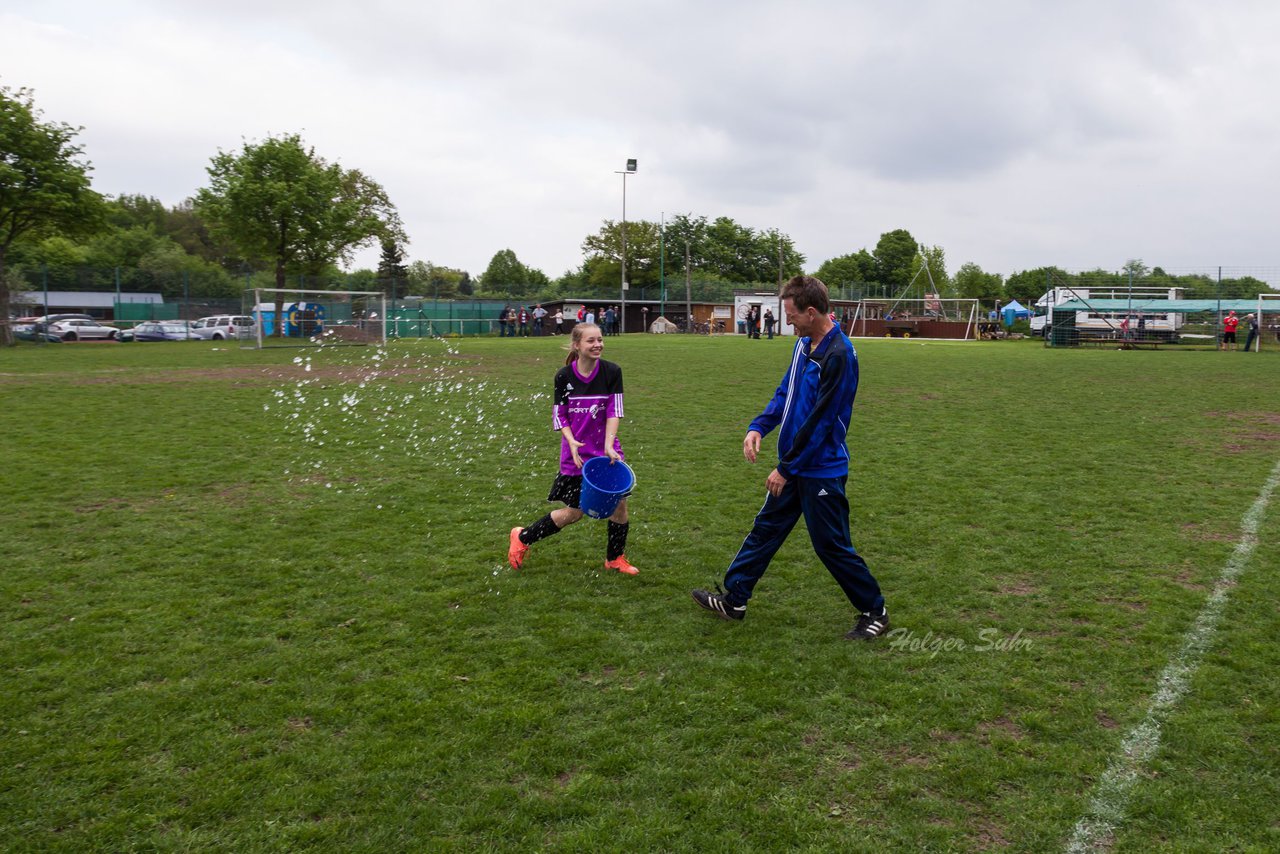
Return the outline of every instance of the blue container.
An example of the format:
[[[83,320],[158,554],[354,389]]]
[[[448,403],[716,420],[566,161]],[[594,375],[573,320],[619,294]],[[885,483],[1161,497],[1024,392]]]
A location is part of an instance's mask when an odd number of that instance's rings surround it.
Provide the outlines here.
[[[635,477],[633,470],[624,462],[620,461],[613,463],[608,456],[591,458],[583,464],[583,477],[579,507],[586,515],[596,519],[605,519],[612,515],[621,499],[627,496],[634,489]]]

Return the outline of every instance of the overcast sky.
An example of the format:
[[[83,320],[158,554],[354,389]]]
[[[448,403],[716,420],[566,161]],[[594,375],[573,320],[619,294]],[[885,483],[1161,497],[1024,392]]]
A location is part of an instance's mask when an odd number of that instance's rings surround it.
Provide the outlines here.
[[[1274,280],[1279,263],[1275,190],[1280,184],[1280,2],[1098,2],[707,0],[611,3],[582,0],[222,2],[0,0],[0,85],[32,87],[46,118],[79,126],[99,192],[140,193],[178,204],[206,182],[210,156],[271,135],[297,132],[325,158],[364,172],[385,186],[411,237],[407,257],[482,273],[494,253],[506,247],[553,278],[582,263],[582,238],[621,216],[623,163],[637,157],[640,171],[627,180],[627,218],[658,220],[662,214],[726,215],[754,229],[779,228],[792,237],[811,271],[831,257],[874,246],[883,232],[904,227],[923,243],[943,247],[951,273],[966,261],[1003,275],[1051,263],[1070,269],[1118,269],[1131,257],[1174,271],[1225,265]],[[376,266],[377,251],[358,254],[357,265]]]

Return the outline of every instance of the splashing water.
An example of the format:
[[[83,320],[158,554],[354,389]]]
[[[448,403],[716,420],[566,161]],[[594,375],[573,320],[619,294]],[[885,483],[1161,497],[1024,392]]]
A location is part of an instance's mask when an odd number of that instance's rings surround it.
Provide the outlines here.
[[[431,349],[397,343],[365,348],[326,346],[322,339],[314,353],[293,358],[294,375],[271,390],[263,411],[279,420],[277,455],[290,482],[305,486],[320,486],[339,494],[377,492],[376,510],[395,506],[380,483],[410,478],[448,478],[450,498],[466,501],[477,491],[477,500],[491,501],[496,491],[516,479],[545,476],[545,468],[531,463],[550,455],[545,434],[529,430],[533,412],[550,405],[549,393],[518,394],[502,384],[473,377],[457,343],[443,339],[415,341]],[[481,480],[476,479],[479,461],[491,466],[493,460],[521,461],[521,465],[504,465],[495,480],[489,467]],[[412,507],[414,514],[429,512],[429,508]]]

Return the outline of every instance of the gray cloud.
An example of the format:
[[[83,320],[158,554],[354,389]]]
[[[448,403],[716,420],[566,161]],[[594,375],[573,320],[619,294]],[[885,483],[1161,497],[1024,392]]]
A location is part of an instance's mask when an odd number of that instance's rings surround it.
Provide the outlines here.
[[[1266,108],[1280,74],[1271,40],[1280,10],[1262,2],[1030,3],[735,2],[604,4],[585,2],[268,3],[231,0],[215,6],[136,1],[110,6],[65,0],[0,15],[6,84],[33,86],[48,116],[81,125],[101,190],[153,194],[172,204],[195,191],[214,152],[272,133],[299,132],[325,156],[366,171],[387,188],[411,231],[410,256],[480,271],[504,247],[554,276],[581,262],[581,238],[620,211],[618,170],[626,157],[640,157],[642,170],[628,186],[629,216],[657,219],[661,211],[734,216],[749,225],[787,230],[815,268],[825,258],[873,245],[881,232],[900,227],[947,249],[952,268],[969,259],[1003,274],[1044,263],[1118,266],[1131,256],[1170,267],[1198,262],[1271,264],[1265,190],[1277,180],[1280,120]]]

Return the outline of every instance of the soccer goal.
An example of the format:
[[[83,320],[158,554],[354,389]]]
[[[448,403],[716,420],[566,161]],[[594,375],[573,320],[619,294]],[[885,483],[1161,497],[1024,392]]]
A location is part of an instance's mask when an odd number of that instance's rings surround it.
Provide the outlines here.
[[[1258,334],[1251,348],[1255,351],[1280,349],[1280,293],[1259,293],[1256,317],[1259,326]],[[1242,325],[1238,337],[1245,336],[1244,341],[1248,340],[1248,319]]]
[[[387,298],[383,292],[370,292],[256,288],[245,291],[244,313],[253,319],[252,346],[259,348],[285,346],[354,345],[381,344],[387,341]]]

